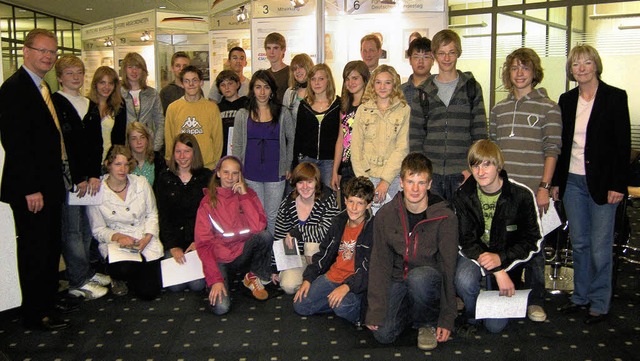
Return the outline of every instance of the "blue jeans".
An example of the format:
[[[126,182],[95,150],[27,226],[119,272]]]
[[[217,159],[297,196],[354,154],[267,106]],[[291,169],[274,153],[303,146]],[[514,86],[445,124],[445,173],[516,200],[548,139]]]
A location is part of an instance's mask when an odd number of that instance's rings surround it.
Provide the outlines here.
[[[206,287],[206,282],[204,278],[188,282],[167,287],[166,287],[169,291],[174,292],[181,292],[187,289],[187,288],[191,291],[198,292],[204,290]],[[171,254],[170,250],[166,250],[165,253],[164,259],[170,259],[174,257]]]
[[[455,278],[454,281],[457,293],[463,301],[465,306],[465,311],[464,315],[468,323],[473,324],[479,323],[475,318],[476,302],[481,289],[482,276],[481,267],[464,256],[458,255]],[[484,319],[484,325],[487,330],[492,333],[496,333],[500,332],[507,326],[509,319]],[[492,284],[497,284],[490,274],[486,276],[487,285],[487,289],[492,290]],[[517,281],[509,274],[515,286]]]
[[[439,195],[445,199],[445,200],[452,201],[454,193],[460,186],[464,180],[464,176],[460,173],[456,173],[452,174],[445,175],[437,174],[432,174],[432,185],[430,191]]]
[[[255,191],[263,206],[267,217],[267,229],[273,236],[275,227],[275,223],[279,207],[284,195],[285,181],[271,182],[258,182],[246,179],[246,184]]]
[[[66,273],[69,283],[70,288],[78,288],[84,285],[95,273],[90,264],[90,249],[92,240],[92,236],[88,218],[84,206],[71,206],[65,201],[62,205],[62,219],[61,223],[62,227],[62,252],[66,266]]]
[[[322,182],[328,187],[330,187],[333,169],[333,165],[334,161],[332,160],[320,160],[306,156],[299,159],[300,163],[304,162],[308,162],[316,164],[320,170]]]
[[[440,310],[440,295],[442,280],[442,276],[438,270],[428,266],[422,266],[410,270],[404,282],[391,282],[384,325],[379,325],[379,329],[373,332],[374,339],[383,344],[393,343],[409,324],[415,328],[436,326]]]
[[[524,265],[525,287],[531,289],[529,296],[529,305],[534,305],[543,306],[546,292],[545,277],[544,269],[545,265],[544,246],[544,239],[541,245],[541,251],[533,255],[533,257]]]
[[[372,209],[374,216],[380,208],[385,204],[389,202],[398,192],[400,188],[400,177],[396,176],[391,182],[387,191],[387,198],[380,203],[372,202]],[[370,181],[374,184],[374,188],[378,186],[382,178],[369,177]],[[389,199],[389,201],[386,200]]]
[[[270,279],[271,273],[271,252],[273,240],[272,236],[268,231],[264,230],[262,232],[255,234],[244,243],[242,254],[229,263],[218,263],[218,267],[224,279],[224,285],[228,295],[222,297],[222,302],[219,302],[214,305],[209,305],[209,310],[216,315],[222,315],[228,313],[231,305],[228,272],[229,269],[237,269],[249,263],[249,270],[261,279]]]
[[[573,303],[580,305],[591,304],[590,311],[601,314],[609,313],[612,290],[612,256],[613,234],[617,204],[609,204],[599,205],[594,202],[589,193],[585,176],[569,173],[566,188],[563,198],[563,202],[569,224],[570,237],[573,250],[574,278],[574,291],[571,299]]]
[[[303,316],[309,316],[314,314],[334,312],[338,316],[354,324],[359,321],[362,295],[349,292],[345,295],[339,306],[330,308],[327,296],[341,284],[330,281],[324,274],[312,282],[306,297],[299,301],[293,304],[295,312]]]

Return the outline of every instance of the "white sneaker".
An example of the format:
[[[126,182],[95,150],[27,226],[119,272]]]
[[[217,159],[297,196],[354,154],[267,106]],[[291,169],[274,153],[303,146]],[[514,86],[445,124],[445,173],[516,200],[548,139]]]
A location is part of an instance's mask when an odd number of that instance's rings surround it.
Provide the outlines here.
[[[547,315],[543,308],[541,306],[535,305],[529,305],[527,309],[527,315],[530,320],[536,322],[543,322],[547,319]]]
[[[111,280],[110,276],[103,274],[99,273],[95,273],[94,275],[89,281],[97,284],[104,287],[108,286],[111,284]]]
[[[107,294],[108,288],[102,286],[94,282],[88,281],[82,286],[78,288],[70,289],[69,294],[76,297],[82,297],[88,300],[98,299],[98,298],[102,297]]]

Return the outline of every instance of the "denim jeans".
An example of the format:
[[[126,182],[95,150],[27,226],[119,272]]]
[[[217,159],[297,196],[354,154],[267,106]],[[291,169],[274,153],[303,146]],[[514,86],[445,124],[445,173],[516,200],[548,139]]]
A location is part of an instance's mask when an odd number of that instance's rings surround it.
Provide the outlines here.
[[[410,270],[404,282],[394,282],[390,285],[389,296],[384,324],[379,326],[378,330],[373,331],[374,338],[379,342],[384,344],[393,343],[409,324],[415,328],[436,326],[440,310],[440,295],[442,280],[442,276],[438,270],[428,266],[422,266]]]
[[[464,176],[460,173],[444,175],[438,174],[432,174],[432,185],[430,191],[439,195],[445,199],[445,200],[452,201],[454,193],[460,186],[464,180]]]
[[[336,283],[329,280],[326,275],[322,275],[312,282],[306,297],[293,304],[295,312],[303,316],[309,316],[314,314],[334,312],[338,316],[354,324],[359,320],[362,295],[349,292],[343,298],[339,306],[332,308],[329,306],[328,295],[334,290],[342,284]]]
[[[198,292],[204,290],[206,287],[206,282],[204,278],[199,279],[184,283],[166,287],[169,291],[174,292],[181,292],[187,289],[187,288],[191,291]],[[164,259],[170,259],[174,257],[171,254],[170,250],[166,250],[165,253]]]
[[[574,291],[571,299],[573,303],[580,305],[591,304],[590,311],[605,315],[609,312],[612,290],[612,256],[613,234],[617,204],[597,205],[590,196],[585,176],[569,173],[563,200],[569,226],[569,231],[573,252],[574,276]]]
[[[545,277],[544,266],[545,268],[544,243],[544,239],[541,245],[541,251],[533,255],[533,257],[524,265],[525,288],[530,288],[531,290],[529,297],[529,305],[534,305],[543,306],[546,293]]]
[[[273,239],[268,231],[264,230],[262,232],[255,234],[244,243],[242,254],[229,263],[218,263],[218,267],[224,279],[224,285],[228,295],[222,297],[222,301],[213,305],[209,305],[209,310],[217,315],[222,315],[228,313],[231,307],[229,281],[228,279],[229,269],[235,270],[249,263],[249,270],[261,279],[270,279],[271,273],[271,258],[270,254],[272,247]]]
[[[374,215],[375,215],[380,208],[385,204],[390,202],[393,197],[397,194],[400,188],[400,177],[396,176],[388,187],[386,199],[380,203],[373,202],[371,209]],[[374,188],[377,187],[381,180],[381,178],[369,177],[374,186]]]
[[[285,183],[287,181],[271,182],[258,182],[246,179],[246,184],[255,191],[263,206],[267,217],[267,229],[273,236],[275,227],[275,223],[279,207],[284,195]]]
[[[298,160],[300,163],[304,162],[308,162],[316,164],[320,170],[322,182],[328,187],[330,187],[333,169],[333,165],[334,161],[332,159],[328,160],[320,160],[306,156],[304,156]]]
[[[84,285],[95,273],[90,264],[90,249],[92,241],[92,236],[89,221],[86,212],[85,206],[70,206],[67,202],[63,202],[62,207],[62,238],[62,252],[66,266],[66,273],[70,288],[78,288]]]
[[[475,324],[479,322],[475,319],[476,302],[481,289],[481,283],[483,278],[480,266],[463,256],[458,255],[456,272],[454,281],[457,293],[461,298],[465,305],[465,311],[464,316],[468,323]],[[507,326],[509,319],[484,319],[483,322],[485,327],[489,332],[494,333],[500,332]],[[522,268],[517,266],[508,273],[516,289],[520,288],[520,279]],[[491,274],[487,274],[486,278],[487,288],[489,290],[497,289],[497,283]]]

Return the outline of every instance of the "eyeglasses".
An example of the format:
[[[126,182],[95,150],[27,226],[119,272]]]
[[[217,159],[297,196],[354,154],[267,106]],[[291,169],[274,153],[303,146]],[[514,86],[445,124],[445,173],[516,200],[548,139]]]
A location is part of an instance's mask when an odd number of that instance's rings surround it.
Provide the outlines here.
[[[434,59],[432,56],[428,55],[412,55],[411,57],[412,59],[417,61],[421,60],[426,61],[430,60],[433,61]]]
[[[436,55],[439,58],[443,58],[446,56],[451,57],[449,58],[457,57],[458,55],[456,51],[450,51],[446,53],[444,52],[437,52]]]
[[[51,50],[43,48],[40,49],[25,45],[27,48],[34,50],[38,52],[43,56],[48,54],[52,56],[53,57],[58,57],[58,55],[57,50]]]

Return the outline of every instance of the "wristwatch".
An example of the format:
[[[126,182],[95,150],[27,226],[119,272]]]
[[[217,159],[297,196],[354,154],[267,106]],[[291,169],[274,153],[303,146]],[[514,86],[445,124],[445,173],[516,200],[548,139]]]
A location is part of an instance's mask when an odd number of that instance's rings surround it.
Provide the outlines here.
[[[551,184],[547,182],[540,182],[539,187],[539,188],[543,188],[547,190],[550,190],[551,186]]]

